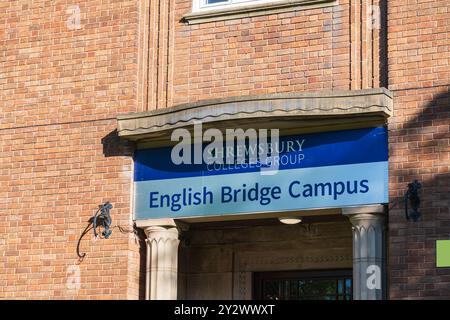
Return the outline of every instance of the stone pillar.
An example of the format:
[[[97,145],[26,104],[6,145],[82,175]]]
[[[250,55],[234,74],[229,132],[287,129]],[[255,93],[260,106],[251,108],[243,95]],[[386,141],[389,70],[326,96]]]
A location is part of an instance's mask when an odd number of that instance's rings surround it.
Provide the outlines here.
[[[145,226],[140,223],[147,237],[146,242],[147,246],[146,259],[146,293],[145,298],[148,300],[177,300],[177,294],[178,260],[179,230],[172,219],[164,219],[164,221],[158,220],[149,222],[145,221]]]
[[[375,206],[353,207],[343,209],[343,214],[348,216],[352,224],[353,238],[353,298],[356,300],[381,300],[385,298],[386,288],[386,263],[385,220],[384,206],[380,205]]]

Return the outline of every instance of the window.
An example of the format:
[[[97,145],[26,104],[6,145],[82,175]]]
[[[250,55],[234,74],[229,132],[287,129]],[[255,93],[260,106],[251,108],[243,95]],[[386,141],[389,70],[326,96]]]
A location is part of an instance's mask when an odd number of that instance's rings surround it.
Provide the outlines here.
[[[263,272],[254,274],[254,298],[260,300],[352,300],[352,270],[335,270],[333,271],[327,271],[305,272],[300,271],[276,272]]]
[[[184,15],[182,21],[188,24],[195,24],[240,18],[282,13],[286,12],[323,7],[329,7],[338,4],[338,0],[257,0],[193,0],[192,11]]]
[[[193,7],[194,11],[200,11],[218,9],[224,9],[232,7],[236,7],[254,4],[261,4],[275,2],[278,0],[193,0],[194,2]]]

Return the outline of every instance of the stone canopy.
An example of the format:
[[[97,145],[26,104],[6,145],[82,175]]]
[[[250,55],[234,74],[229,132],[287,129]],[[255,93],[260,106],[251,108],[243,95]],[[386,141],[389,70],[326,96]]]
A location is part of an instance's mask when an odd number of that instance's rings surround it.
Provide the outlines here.
[[[148,143],[158,145],[170,144],[170,132],[175,129],[183,127],[189,129],[197,122],[201,122],[205,129],[212,127],[220,129],[229,128],[279,128],[281,134],[328,131],[376,126],[385,124],[386,120],[393,112],[393,94],[385,88],[378,88],[353,91],[336,91],[312,93],[284,93],[264,95],[232,97],[208,100],[179,105],[174,107],[146,112],[121,115],[117,116],[118,124],[118,135],[128,140]]]

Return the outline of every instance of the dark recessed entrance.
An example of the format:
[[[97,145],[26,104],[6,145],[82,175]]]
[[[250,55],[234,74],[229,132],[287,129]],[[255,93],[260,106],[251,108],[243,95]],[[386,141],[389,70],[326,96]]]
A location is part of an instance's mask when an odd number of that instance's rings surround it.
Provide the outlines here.
[[[260,272],[254,273],[253,282],[254,290],[253,298],[259,300],[352,300],[352,270],[328,270],[326,271],[306,271]]]

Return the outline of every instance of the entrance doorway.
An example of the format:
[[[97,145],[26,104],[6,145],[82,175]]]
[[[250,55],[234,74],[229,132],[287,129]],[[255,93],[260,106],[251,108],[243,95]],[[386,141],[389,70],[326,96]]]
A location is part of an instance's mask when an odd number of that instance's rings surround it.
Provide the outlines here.
[[[258,272],[253,274],[254,299],[261,300],[352,300],[352,270],[345,270],[309,271],[292,271],[270,272]]]

